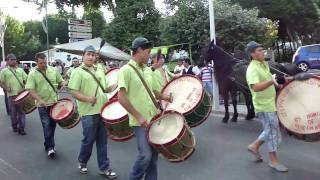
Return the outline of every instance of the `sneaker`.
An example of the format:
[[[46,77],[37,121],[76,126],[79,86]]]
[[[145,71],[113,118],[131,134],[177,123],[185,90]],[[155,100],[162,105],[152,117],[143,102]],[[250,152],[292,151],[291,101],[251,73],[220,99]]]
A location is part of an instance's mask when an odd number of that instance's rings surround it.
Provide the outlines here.
[[[99,174],[104,176],[109,179],[113,179],[117,178],[116,172],[115,172],[111,169],[107,169],[109,170],[102,171],[101,170]]]
[[[22,129],[17,132],[21,135],[26,135],[27,133]]]
[[[285,166],[279,163],[278,163],[275,165],[274,165],[270,163],[269,162],[269,166],[273,169],[279,172],[288,172],[288,168]]]
[[[16,133],[20,130],[17,128],[13,128],[13,132]]]
[[[54,149],[52,149],[48,151],[48,157],[52,158],[51,159],[55,158],[56,153]]]
[[[83,164],[79,163],[78,169],[79,167],[79,172],[82,174],[87,174],[87,169],[86,164]]]

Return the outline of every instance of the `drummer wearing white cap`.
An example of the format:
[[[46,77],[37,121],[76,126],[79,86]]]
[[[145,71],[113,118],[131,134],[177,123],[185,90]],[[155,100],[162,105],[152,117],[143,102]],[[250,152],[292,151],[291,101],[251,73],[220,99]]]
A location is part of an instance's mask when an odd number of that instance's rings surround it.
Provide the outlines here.
[[[278,120],[276,112],[276,91],[275,86],[279,86],[279,84],[283,84],[287,81],[284,77],[274,76],[271,75],[268,64],[264,59],[264,51],[261,45],[253,41],[248,44],[246,49],[248,54],[252,57],[252,59],[246,73],[246,77],[252,96],[253,104],[258,117],[262,121],[263,127],[263,131],[257,139],[252,143],[248,146],[248,150],[256,157],[258,161],[262,162],[262,157],[259,152],[259,148],[264,142],[267,144],[270,160],[269,166],[277,171],[282,172],[287,172],[288,168],[283,165],[279,163],[277,155],[278,147],[280,143],[281,137],[280,129]]]
[[[136,137],[138,149],[138,156],[130,174],[130,180],[139,180],[143,178],[150,180],[157,180],[157,167],[158,153],[148,142],[146,136],[146,129],[145,129],[150,121],[159,111],[157,103],[155,101],[154,94],[158,100],[159,99],[170,101],[170,97],[162,95],[157,87],[153,85],[152,76],[152,69],[146,66],[148,61],[152,45],[146,38],[139,37],[134,40],[132,44],[133,56],[133,60],[130,60],[129,63],[121,68],[118,74],[118,86],[120,89],[118,94],[119,102],[129,113],[129,124],[133,129]]]

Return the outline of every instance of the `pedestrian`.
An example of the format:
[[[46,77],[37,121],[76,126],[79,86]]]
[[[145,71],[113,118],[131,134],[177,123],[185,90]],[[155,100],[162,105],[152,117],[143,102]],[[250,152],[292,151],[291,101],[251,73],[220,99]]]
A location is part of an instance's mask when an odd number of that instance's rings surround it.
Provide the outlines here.
[[[61,74],[57,72],[55,68],[47,65],[47,60],[45,54],[41,53],[35,54],[35,60],[37,64],[36,68],[31,69],[26,82],[25,88],[30,91],[31,96],[36,99],[37,103],[38,110],[42,125],[43,129],[44,139],[44,146],[47,153],[50,158],[54,158],[56,154],[55,145],[54,134],[55,136],[56,122],[52,119],[51,119],[49,115],[52,105],[58,100],[58,96],[57,91],[60,87],[64,87],[65,83],[62,78]]]
[[[151,43],[146,38],[138,37],[132,42],[133,58],[129,63],[121,68],[118,74],[118,88],[119,86],[118,96],[120,104],[126,109],[129,115],[129,124],[133,129],[136,138],[138,151],[138,155],[130,174],[130,180],[140,180],[144,177],[145,180],[157,180],[157,170],[158,152],[148,142],[146,135],[146,127],[154,116],[159,113],[158,107],[154,95],[155,95],[157,99],[162,100],[170,101],[170,97],[160,94],[160,89],[154,86],[152,79],[152,70],[147,65],[150,56],[150,52],[152,47]]]
[[[263,131],[257,139],[252,143],[248,146],[248,150],[256,157],[258,161],[262,162],[262,157],[259,152],[260,147],[264,142],[267,145],[270,159],[269,166],[277,171],[282,172],[287,172],[288,168],[280,163],[277,156],[278,147],[280,143],[281,139],[281,135],[276,110],[276,91],[275,86],[278,86],[278,84],[283,84],[287,81],[284,77],[276,76],[270,73],[268,64],[269,63],[265,62],[263,46],[253,41],[247,44],[246,50],[250,55],[252,59],[248,67],[246,74],[246,79],[252,95],[253,104],[256,112],[257,112],[257,116],[263,125]]]
[[[178,74],[181,75],[184,68],[183,64],[183,60],[181,59],[180,58],[177,62],[177,64],[174,69],[174,74]]]
[[[212,81],[213,73],[213,69],[208,62],[204,67],[201,68],[200,76],[203,84],[203,86],[210,95],[212,98],[213,94],[213,85]]]
[[[27,75],[21,67],[20,69],[17,65],[17,59],[15,55],[11,53],[7,55],[6,61],[8,66],[2,70],[1,69],[0,76],[0,86],[7,92],[8,98],[8,103],[10,111],[11,121],[11,125],[14,133],[15,132],[16,132],[21,135],[26,135],[25,128],[25,114],[21,111],[20,110],[17,105],[14,104],[14,100],[17,95],[24,90],[24,86],[27,78]]]
[[[186,74],[198,76],[200,75],[200,69],[196,66],[192,66],[191,63],[190,59],[187,58],[183,60],[184,70],[183,68],[182,74]]]
[[[110,162],[107,151],[107,132],[103,121],[100,116],[100,111],[103,106],[108,100],[105,93],[110,92],[115,88],[113,87],[107,88],[107,86],[104,71],[96,66],[95,63],[97,56],[97,52],[93,46],[89,46],[84,49],[83,59],[83,63],[80,67],[73,70],[68,86],[72,95],[77,101],[78,110],[81,117],[83,132],[83,137],[78,158],[79,164],[79,169],[80,173],[85,174],[87,173],[87,162],[89,161],[92,151],[94,142],[96,144],[98,165],[100,170],[99,173],[110,179],[113,179],[117,177],[116,172],[113,171],[110,166]]]
[[[76,57],[75,56],[72,60],[72,65],[71,65],[66,73],[66,78],[69,79],[70,79],[72,73],[74,69],[80,66],[80,62],[78,58]]]

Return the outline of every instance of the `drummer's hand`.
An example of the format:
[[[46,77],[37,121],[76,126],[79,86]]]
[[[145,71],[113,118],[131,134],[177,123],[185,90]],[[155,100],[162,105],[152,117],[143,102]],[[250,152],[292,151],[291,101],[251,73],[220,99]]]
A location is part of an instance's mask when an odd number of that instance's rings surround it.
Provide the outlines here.
[[[46,102],[44,100],[40,99],[39,102],[39,106],[42,106],[40,107],[46,106]]]
[[[148,121],[143,117],[141,116],[137,119],[141,127],[147,127],[148,125]]]
[[[164,96],[163,100],[168,102],[172,103],[173,99],[171,94],[169,95],[164,95]]]
[[[12,91],[12,89],[10,87],[5,90],[9,93],[13,92]]]
[[[89,97],[88,98],[87,102],[93,104],[95,104],[97,100],[96,97],[91,96]]]
[[[62,88],[67,87],[68,83],[68,80],[66,80],[61,83]]]
[[[115,84],[111,85],[111,86],[107,88],[106,92],[109,93],[113,92],[118,86],[116,85],[118,84]]]

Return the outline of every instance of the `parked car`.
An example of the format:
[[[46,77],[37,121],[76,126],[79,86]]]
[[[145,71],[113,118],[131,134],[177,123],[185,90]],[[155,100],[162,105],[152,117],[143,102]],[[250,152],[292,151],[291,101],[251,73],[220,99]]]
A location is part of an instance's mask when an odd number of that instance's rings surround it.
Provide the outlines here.
[[[298,66],[301,70],[305,72],[309,70],[310,69],[320,69],[320,44],[314,44],[312,45],[302,46],[298,48],[294,55],[293,54],[293,58],[292,62]]]
[[[37,65],[35,61],[20,61],[20,63],[25,72],[28,74],[31,68],[38,66]]]

